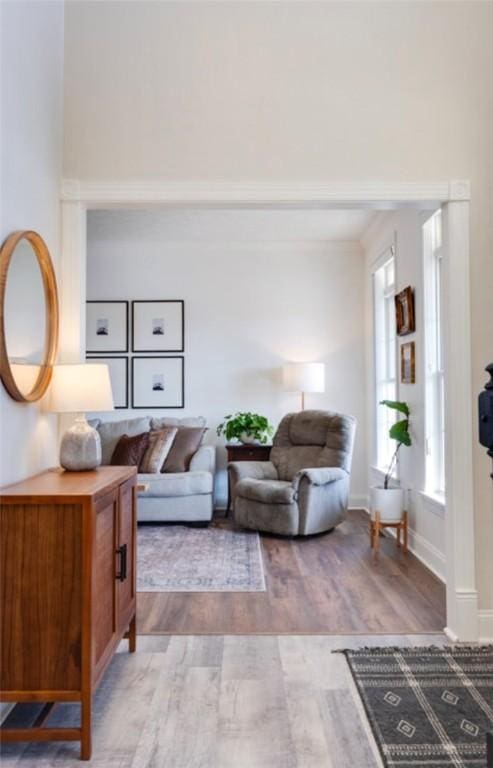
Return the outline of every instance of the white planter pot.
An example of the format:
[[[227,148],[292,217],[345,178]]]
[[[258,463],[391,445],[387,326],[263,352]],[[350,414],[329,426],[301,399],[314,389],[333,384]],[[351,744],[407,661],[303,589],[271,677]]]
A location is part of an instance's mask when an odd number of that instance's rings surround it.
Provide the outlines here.
[[[386,489],[379,487],[374,487],[370,489],[370,507],[371,519],[375,521],[375,514],[378,510],[381,522],[399,522],[402,518],[404,507],[404,490],[400,488],[390,488]]]
[[[245,432],[242,432],[240,436],[240,441],[244,444],[256,444],[260,441],[252,435],[251,435]]]

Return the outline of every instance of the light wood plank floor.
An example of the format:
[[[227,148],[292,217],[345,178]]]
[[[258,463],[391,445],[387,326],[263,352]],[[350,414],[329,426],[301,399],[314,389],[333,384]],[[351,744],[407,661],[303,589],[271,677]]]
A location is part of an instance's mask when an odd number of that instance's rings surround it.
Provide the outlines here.
[[[381,762],[344,656],[330,652],[337,648],[377,645],[422,645],[445,642],[443,636],[400,636],[396,637],[261,636],[167,636],[139,637],[137,654],[127,654],[125,642],[112,662],[95,697],[93,733],[94,755],[88,765],[98,768],[379,768]],[[48,768],[80,766],[76,744],[5,744],[2,754],[2,768]],[[78,722],[78,708],[74,705],[60,705],[50,719],[50,724],[73,725]],[[29,725],[40,705],[21,705],[10,716],[10,725]]]
[[[288,539],[263,535],[261,539],[267,587],[267,592],[251,593],[138,593],[138,632],[142,634],[162,633],[177,634],[233,634],[270,633],[274,634],[321,633],[343,634],[358,633],[416,633],[441,631],[445,624],[445,586],[411,554],[403,555],[389,538],[382,537],[378,560],[370,553],[367,516],[363,511],[350,511],[346,521],[329,534],[301,539]],[[216,525],[231,525],[231,521],[217,520]]]

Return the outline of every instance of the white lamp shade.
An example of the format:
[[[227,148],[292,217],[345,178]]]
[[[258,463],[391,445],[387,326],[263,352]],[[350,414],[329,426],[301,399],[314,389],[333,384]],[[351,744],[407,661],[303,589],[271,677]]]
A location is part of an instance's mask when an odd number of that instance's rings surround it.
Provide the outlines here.
[[[113,398],[108,365],[103,364],[74,364],[54,366],[49,396],[48,407],[52,412],[67,413],[84,413],[90,411],[109,411],[114,409]]]
[[[294,392],[325,392],[325,365],[322,363],[311,363],[301,362],[299,363],[288,363],[283,366],[283,374],[284,390]]]

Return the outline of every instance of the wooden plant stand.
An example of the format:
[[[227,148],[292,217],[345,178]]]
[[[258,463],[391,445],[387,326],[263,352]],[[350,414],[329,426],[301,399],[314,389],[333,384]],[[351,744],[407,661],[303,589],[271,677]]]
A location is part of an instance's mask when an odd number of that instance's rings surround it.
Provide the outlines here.
[[[404,511],[401,520],[397,522],[385,522],[380,520],[380,511],[375,511],[375,520],[370,520],[370,533],[371,547],[374,553],[377,554],[379,550],[379,543],[380,532],[386,527],[395,528],[397,534],[396,538],[397,548],[402,546],[403,552],[407,552],[408,548],[408,515],[407,511]],[[401,533],[402,537],[402,542],[401,539]]]

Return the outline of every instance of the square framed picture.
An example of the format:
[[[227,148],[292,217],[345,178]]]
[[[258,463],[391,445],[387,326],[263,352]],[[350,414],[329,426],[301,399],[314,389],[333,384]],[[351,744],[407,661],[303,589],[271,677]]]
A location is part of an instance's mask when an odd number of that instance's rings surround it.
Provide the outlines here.
[[[128,334],[128,301],[86,301],[86,353],[109,353],[128,352],[129,341]]]
[[[396,333],[401,336],[413,333],[415,329],[414,295],[411,287],[407,287],[395,296],[396,322]]]
[[[415,342],[413,341],[401,345],[400,349],[401,375],[401,382],[407,384],[412,384],[416,383],[415,362]]]
[[[184,352],[184,300],[149,300],[147,301],[132,301],[133,334],[132,341],[132,352]]]
[[[184,356],[150,356],[148,357],[132,357],[132,408],[138,409],[175,408],[184,408]]]
[[[97,356],[99,357],[92,357],[86,356],[87,363],[102,363],[108,365],[115,409],[127,409],[129,405],[128,357],[119,356],[109,357]]]

